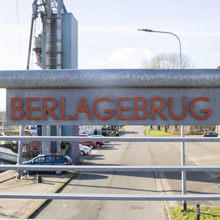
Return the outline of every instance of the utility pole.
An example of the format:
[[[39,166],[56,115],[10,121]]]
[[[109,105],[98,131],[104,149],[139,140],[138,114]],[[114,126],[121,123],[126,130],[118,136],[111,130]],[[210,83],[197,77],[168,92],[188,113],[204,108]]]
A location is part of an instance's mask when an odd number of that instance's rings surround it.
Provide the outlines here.
[[[34,0],[33,4],[32,5],[32,12],[31,27],[30,32],[29,43],[28,52],[27,67],[26,69],[29,70],[30,64],[31,51],[32,45],[33,28],[34,22],[37,17],[38,17],[38,13],[37,11],[38,9],[37,0]]]
[[[62,54],[62,21],[61,12],[61,8],[63,4],[63,1],[61,0],[57,0],[57,10],[56,27],[56,69],[61,69],[62,67],[62,56],[61,58]],[[58,136],[61,136],[62,134],[61,126],[59,124],[57,127],[57,132]],[[61,153],[61,142],[58,142],[57,145],[57,152],[60,153]]]
[[[51,61],[52,57],[51,48],[51,0],[46,0],[45,20],[45,39],[46,37],[45,43],[46,41],[45,50],[45,56],[46,54],[45,61],[45,68],[47,69],[51,69]],[[48,141],[44,144],[43,149],[44,147],[44,152],[49,153],[51,152],[51,142]],[[45,134],[45,130],[46,131],[46,135],[49,136],[51,135],[51,126],[42,126],[44,127],[42,129]],[[46,143],[46,147],[45,145]]]
[[[56,69],[61,69],[61,65],[62,59],[61,60],[62,51],[62,47],[61,49],[62,43],[62,21],[61,12],[61,8],[63,4],[63,1],[61,0],[57,0],[57,10],[56,27]]]
[[[46,29],[45,27],[46,39],[46,69],[51,69],[51,57],[52,59],[51,54],[51,0],[46,0],[46,8],[45,21]]]

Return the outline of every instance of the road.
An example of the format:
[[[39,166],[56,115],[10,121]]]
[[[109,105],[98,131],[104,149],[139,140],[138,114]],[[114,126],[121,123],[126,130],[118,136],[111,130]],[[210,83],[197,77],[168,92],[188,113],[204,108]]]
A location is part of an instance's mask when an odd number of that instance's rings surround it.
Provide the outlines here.
[[[163,202],[151,202],[117,201],[62,201],[54,200],[35,218],[42,219],[72,219],[83,220],[87,219],[94,220],[99,220],[103,219],[108,220],[117,219],[124,220],[139,219],[137,220],[148,219],[165,219],[164,204]],[[62,192],[65,193],[96,193],[119,194],[139,194],[150,193],[154,194],[160,192],[160,187],[154,172],[144,173],[143,172],[137,173],[124,173],[116,172],[112,173],[79,173]],[[84,160],[83,164],[118,165],[139,165],[154,164],[149,148],[144,147],[146,143],[108,143],[104,147],[97,150],[93,150],[93,153]],[[125,136],[143,136],[143,127],[129,127],[126,132]]]
[[[97,220],[108,220],[113,219],[128,220],[139,219],[137,220],[148,219],[156,220],[161,219],[167,219],[167,206],[177,205],[181,206],[181,202],[142,202],[108,201],[62,201],[54,200],[35,217],[39,219],[73,219],[82,220],[86,219]],[[112,173],[79,173],[62,192],[65,193],[108,193],[118,194],[171,193],[181,193],[181,187],[180,172],[169,172],[125,173],[116,172]],[[84,158],[83,164],[116,165],[180,165],[180,156],[181,143],[108,143],[102,148],[93,150],[93,154]],[[217,143],[186,143],[186,165],[220,165],[219,157],[220,149]],[[220,193],[219,180],[220,175],[216,172],[209,173],[205,172],[189,172],[187,175],[187,193]],[[143,127],[139,126],[131,126],[126,129],[125,136],[144,136]],[[200,202],[201,205],[216,205],[220,206],[217,202]],[[189,202],[188,205],[196,206],[197,202]]]

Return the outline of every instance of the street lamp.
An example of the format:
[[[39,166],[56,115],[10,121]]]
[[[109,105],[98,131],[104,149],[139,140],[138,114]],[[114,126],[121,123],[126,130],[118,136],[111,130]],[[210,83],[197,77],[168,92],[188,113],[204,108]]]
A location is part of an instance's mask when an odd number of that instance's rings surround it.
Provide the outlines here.
[[[178,36],[175,34],[171,32],[161,31],[154,30],[148,29],[138,29],[138,31],[142,31],[146,32],[155,33],[169,34],[174,36],[178,39],[179,45],[179,66],[181,70],[182,68],[182,55],[181,42]],[[183,171],[181,172],[182,176],[182,194],[186,194],[186,171]],[[184,166],[185,164],[185,143],[183,142],[181,142],[181,165]],[[185,212],[187,208],[187,204],[186,201],[183,201],[183,208]],[[184,137],[184,126],[181,126],[181,137]]]
[[[175,34],[171,32],[159,31],[148,29],[138,29],[138,31],[142,31],[147,32],[155,33],[170,34],[174,36],[178,39],[179,45],[179,64],[181,70],[182,68],[182,55],[181,42],[178,36]]]

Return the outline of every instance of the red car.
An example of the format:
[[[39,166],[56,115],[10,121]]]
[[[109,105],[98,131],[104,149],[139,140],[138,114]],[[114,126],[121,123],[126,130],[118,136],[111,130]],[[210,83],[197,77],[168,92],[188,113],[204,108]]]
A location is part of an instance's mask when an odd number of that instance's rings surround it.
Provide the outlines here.
[[[90,147],[92,149],[97,146],[97,143],[94,141],[86,141],[84,142],[80,142],[81,145],[84,145]],[[88,135],[84,134],[79,134],[79,136],[86,137],[88,137]]]
[[[101,147],[106,143],[99,141],[97,141],[96,143],[96,147]]]
[[[102,141],[96,141],[96,147],[101,147],[106,144]],[[92,137],[105,137],[102,135],[89,135]]]

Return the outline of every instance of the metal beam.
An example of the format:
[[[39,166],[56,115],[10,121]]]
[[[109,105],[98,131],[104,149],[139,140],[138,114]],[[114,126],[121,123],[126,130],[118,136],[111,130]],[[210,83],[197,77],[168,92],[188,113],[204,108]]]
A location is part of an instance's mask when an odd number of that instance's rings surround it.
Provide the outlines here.
[[[93,137],[87,136],[89,137],[75,136],[1,136],[0,139],[2,141],[13,141],[11,140],[18,141],[77,141],[81,142],[86,141],[105,141],[124,142],[220,142],[220,138],[198,137],[103,137],[105,138],[99,137]]]
[[[23,70],[15,71],[0,71],[0,88],[17,88],[21,89],[30,88],[81,88],[132,88],[220,88],[220,69],[122,69],[118,70],[114,69],[102,69],[80,70],[66,70],[63,69],[59,70],[37,70],[21,71]]]
[[[107,166],[99,165],[78,165],[68,166],[42,165],[0,165],[0,170],[18,170],[23,171],[21,170],[36,171],[67,171],[88,172],[161,172],[178,172],[182,171],[199,172],[219,172],[220,170],[220,166],[133,166],[105,165]]]
[[[56,193],[28,193],[4,192],[0,192],[0,198],[15,199],[47,199],[68,200],[103,200],[124,201],[183,201],[181,200],[188,201],[197,201],[216,200],[220,200],[220,194],[201,194],[197,195],[193,194],[187,194],[183,195],[177,194],[173,195],[167,194],[168,195],[142,194],[135,194],[137,195],[131,194],[80,194],[82,193],[76,194],[70,194],[64,193],[60,194]]]

